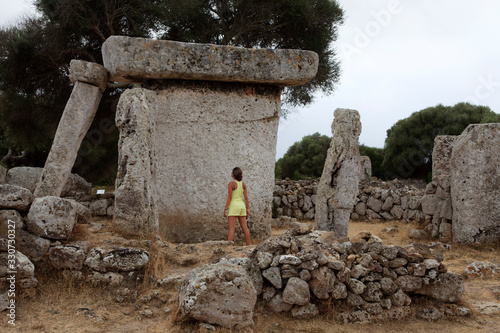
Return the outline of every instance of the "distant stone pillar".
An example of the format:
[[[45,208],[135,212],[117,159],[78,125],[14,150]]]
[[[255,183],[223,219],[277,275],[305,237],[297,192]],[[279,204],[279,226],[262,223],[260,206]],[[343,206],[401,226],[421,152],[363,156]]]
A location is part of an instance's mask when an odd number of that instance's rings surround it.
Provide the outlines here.
[[[227,239],[227,219],[222,216],[227,195],[227,187],[233,167],[240,166],[243,171],[243,181],[247,184],[251,211],[249,226],[253,239],[265,239],[271,235],[272,207],[276,143],[281,103],[281,87],[304,84],[314,78],[317,72],[318,56],[312,51],[257,49],[112,36],[102,45],[104,64],[109,71],[111,81],[141,83],[151,90],[135,89],[122,94],[117,112],[117,125],[120,130],[119,158],[115,197],[115,226],[122,232],[148,231],[158,225],[161,236],[170,241],[186,243]]]
[[[346,237],[348,232],[348,226],[350,215],[355,203],[355,200],[359,190],[360,172],[360,159],[358,142],[361,131],[361,126],[360,117],[358,111],[349,109],[336,109],[334,112],[334,120],[332,124],[332,140],[327,155],[322,175],[318,185],[317,191],[315,221],[315,228],[318,230],[334,231],[337,238]]]
[[[70,64],[70,80],[74,83],[74,87],[63,113],[50,151],[45,164],[44,168],[34,192],[34,197],[55,196],[60,196],[64,186],[70,174],[78,153],[80,145],[92,122],[106,86],[108,76],[107,71],[104,67],[98,64],[77,60],[72,60]]]

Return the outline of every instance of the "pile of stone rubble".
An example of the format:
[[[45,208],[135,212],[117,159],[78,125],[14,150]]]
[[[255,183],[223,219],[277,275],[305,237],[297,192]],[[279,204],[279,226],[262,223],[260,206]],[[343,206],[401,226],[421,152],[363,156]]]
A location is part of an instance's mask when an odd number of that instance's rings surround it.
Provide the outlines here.
[[[206,322],[230,327],[251,326],[253,313],[258,298],[273,312],[290,312],[293,317],[300,318],[314,317],[326,309],[328,303],[333,301],[337,309],[351,309],[338,314],[339,321],[355,322],[389,318],[401,318],[410,314],[410,305],[414,296],[425,295],[439,303],[455,303],[459,301],[464,292],[462,275],[448,272],[442,262],[447,246],[440,243],[429,245],[414,243],[405,247],[383,245],[379,238],[367,232],[358,235],[352,239],[336,240],[332,231],[312,231],[311,225],[297,223],[294,228],[286,231],[280,236],[268,239],[259,245],[245,258],[222,259],[220,263],[200,267],[189,273],[181,287],[179,298],[182,314],[187,317]],[[470,310],[451,304],[447,304],[445,310],[436,308],[419,313],[424,319],[431,314],[468,315]]]

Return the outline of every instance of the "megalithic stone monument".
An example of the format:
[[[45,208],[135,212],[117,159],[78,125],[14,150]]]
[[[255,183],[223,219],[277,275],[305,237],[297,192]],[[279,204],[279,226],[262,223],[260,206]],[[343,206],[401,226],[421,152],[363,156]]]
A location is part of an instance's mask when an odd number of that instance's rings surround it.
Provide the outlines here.
[[[64,186],[70,174],[78,153],[81,143],[89,128],[93,120],[101,99],[103,93],[106,88],[108,76],[107,70],[102,66],[98,64],[79,60],[72,60],[70,64],[70,79],[74,84],[73,90],[67,103],[57,129],[56,134],[42,173],[34,191],[34,197],[55,196],[60,196]]]
[[[360,170],[361,160],[358,143],[361,127],[360,117],[358,111],[349,109],[336,109],[334,112],[334,120],[332,124],[332,139],[327,155],[322,175],[317,188],[317,192],[315,218],[315,228],[318,230],[334,231],[337,238],[346,237],[348,232],[348,226],[350,215],[354,205],[359,190],[358,188],[361,175]]]
[[[104,66],[110,71],[110,81],[142,83],[144,87],[123,92],[118,105],[116,121],[120,130],[119,159],[115,195],[115,224],[118,230],[130,234],[153,233],[159,230],[160,235],[173,242],[194,242],[227,239],[227,218],[222,217],[227,195],[227,187],[233,167],[238,166],[243,169],[243,181],[247,184],[251,211],[249,225],[253,239],[265,239],[272,233],[270,228],[277,130],[280,112],[282,87],[303,84],[315,78],[319,57],[312,51],[257,49],[112,36],[103,45]]]

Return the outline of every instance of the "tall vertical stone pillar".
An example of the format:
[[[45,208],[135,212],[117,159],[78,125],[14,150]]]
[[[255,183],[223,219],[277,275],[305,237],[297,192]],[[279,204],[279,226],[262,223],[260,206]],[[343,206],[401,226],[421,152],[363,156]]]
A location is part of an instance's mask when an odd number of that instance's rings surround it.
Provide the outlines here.
[[[315,229],[322,230],[334,231],[337,238],[339,238],[347,236],[349,219],[359,190],[358,187],[360,179],[360,159],[358,142],[361,131],[361,125],[359,113],[355,110],[347,109],[336,109],[334,112],[334,120],[332,124],[332,140],[327,155],[322,175],[319,182],[317,190],[315,221]]]
[[[104,67],[98,64],[77,60],[72,60],[70,64],[70,79],[74,84],[73,90],[64,110],[50,151],[43,170],[34,192],[34,197],[55,196],[60,196],[64,185],[68,178],[77,156],[80,145],[92,122],[101,99],[103,90],[105,90],[108,76],[107,71]]]
[[[232,168],[239,166],[243,171],[243,181],[247,184],[251,211],[249,226],[253,239],[265,239],[271,235],[272,205],[276,143],[281,101],[281,87],[304,84],[315,77],[318,64],[318,55],[311,51],[257,49],[112,36],[103,44],[103,59],[112,81],[143,83],[149,90],[135,89],[122,94],[117,113],[117,125],[120,130],[119,165],[115,196],[115,223],[118,229],[124,232],[144,230],[158,225],[161,236],[172,242],[193,242],[227,239],[227,219],[223,215]]]
[[[467,243],[486,242],[498,242],[500,238],[500,123],[487,123],[485,124],[470,124],[462,133],[455,142],[450,160],[451,180],[451,197],[453,209],[453,219],[452,228],[454,241]]]

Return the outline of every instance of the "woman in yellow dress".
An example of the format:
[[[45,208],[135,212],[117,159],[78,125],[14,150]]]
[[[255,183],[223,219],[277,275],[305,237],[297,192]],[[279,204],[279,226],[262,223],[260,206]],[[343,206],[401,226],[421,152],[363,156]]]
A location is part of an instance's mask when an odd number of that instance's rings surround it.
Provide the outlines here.
[[[247,193],[247,188],[246,184],[242,182],[242,171],[240,167],[235,167],[231,174],[233,181],[228,184],[228,195],[224,212],[224,217],[228,217],[229,230],[228,241],[234,241],[234,236],[236,223],[236,219],[238,219],[241,227],[242,227],[244,234],[246,245],[251,245],[250,232],[247,225],[247,217],[249,214],[249,203]]]

